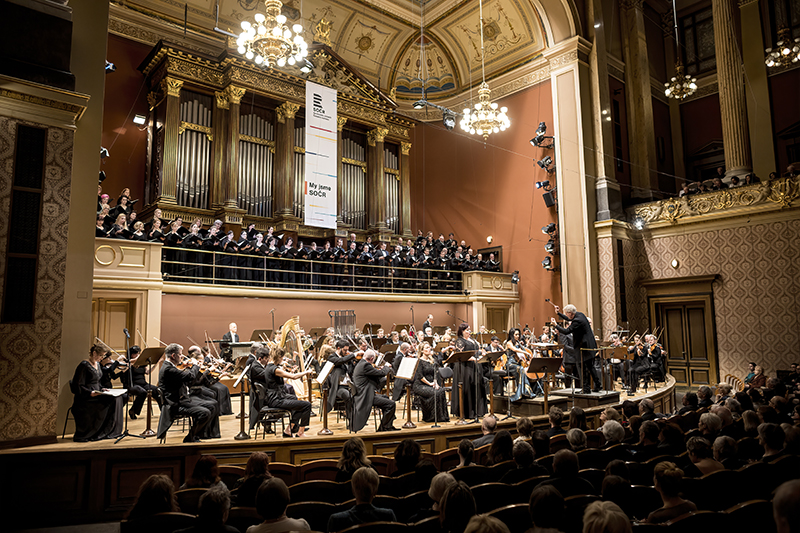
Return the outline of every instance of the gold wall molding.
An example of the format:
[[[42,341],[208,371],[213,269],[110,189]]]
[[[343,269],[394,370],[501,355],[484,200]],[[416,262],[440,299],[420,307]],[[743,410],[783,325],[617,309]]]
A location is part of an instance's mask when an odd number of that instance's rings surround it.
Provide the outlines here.
[[[236,65],[231,65],[227,71],[227,77],[232,82],[236,82],[242,85],[247,86],[273,96],[278,96],[284,98],[293,98],[299,101],[305,101],[305,90],[303,86],[295,84],[279,79],[271,77],[259,72],[254,72]]]
[[[342,163],[348,164],[361,167],[362,168],[365,173],[367,169],[367,164],[366,162],[344,157],[341,158]]]
[[[274,153],[275,141],[270,140],[252,136],[241,134],[239,134],[239,140],[256,144],[267,146],[271,148]]]
[[[762,206],[781,209],[788,208],[800,197],[800,177],[781,178],[748,186],[670,199],[637,205],[628,212],[641,218],[647,223],[665,222],[674,223],[695,217],[723,214],[727,211],[732,212],[754,206]]]
[[[224,91],[214,91],[215,97],[216,106],[218,109],[227,110],[229,109],[229,105],[228,94]]]
[[[284,124],[287,119],[294,119],[296,114],[300,110],[300,105],[290,102],[285,102],[276,108],[277,119],[279,123]]]
[[[337,111],[343,115],[355,118],[370,124],[386,124],[386,114],[378,110],[346,101],[343,99],[338,99]]]
[[[389,123],[387,126],[390,136],[401,137],[399,138],[408,139],[409,135],[408,129],[402,126],[396,124]]]
[[[348,117],[341,117],[337,115],[337,129],[340,133],[343,129],[348,119],[346,118]]]
[[[167,61],[167,73],[178,76],[197,82],[205,82],[219,87],[223,85],[224,81],[222,73],[214,68],[199,63],[197,59],[187,56],[183,58],[170,56]]]
[[[410,154],[410,150],[412,146],[412,143],[408,142],[402,142],[401,145],[401,153],[406,156]]]
[[[226,93],[228,100],[231,104],[238,105],[242,102],[241,101],[245,94],[246,90],[245,88],[230,85],[223,91]]]
[[[13,100],[17,101],[58,110],[65,111],[73,116],[73,122],[79,121],[87,107],[76,104],[72,104],[53,99],[24,93],[4,88],[0,90],[0,98]]]
[[[178,135],[182,135],[186,129],[200,132],[205,133],[209,141],[213,141],[213,135],[211,127],[204,126],[192,123],[182,121],[179,126],[178,131]]]
[[[180,92],[183,85],[185,81],[170,77],[165,77],[161,82],[164,93],[168,96],[176,97],[180,97]]]
[[[368,131],[367,134],[368,145],[373,147],[376,146],[376,143],[382,143],[388,134],[388,129],[379,127]]]

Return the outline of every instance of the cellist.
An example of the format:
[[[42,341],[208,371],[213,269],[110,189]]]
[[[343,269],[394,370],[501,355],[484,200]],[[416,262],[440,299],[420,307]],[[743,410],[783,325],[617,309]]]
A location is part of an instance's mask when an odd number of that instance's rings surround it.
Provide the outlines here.
[[[517,381],[517,389],[515,393],[512,397],[511,401],[517,401],[524,398],[530,398],[534,396],[529,380],[525,372],[530,362],[531,353],[523,349],[520,329],[514,328],[509,331],[509,336],[505,344],[508,360],[505,371]]]

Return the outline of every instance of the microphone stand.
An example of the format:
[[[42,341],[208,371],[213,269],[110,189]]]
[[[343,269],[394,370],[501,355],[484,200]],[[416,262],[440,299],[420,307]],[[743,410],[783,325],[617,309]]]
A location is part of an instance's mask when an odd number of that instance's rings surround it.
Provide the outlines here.
[[[438,389],[434,388],[434,422],[431,428],[437,428],[442,427],[438,423],[438,410],[437,403]],[[434,360],[433,368],[434,366],[434,385],[438,385],[438,366]]]
[[[132,394],[131,390],[133,385],[132,374],[132,364],[130,360],[129,343],[130,335],[126,327],[123,331],[125,335],[126,356],[128,357],[128,365],[129,387],[126,396],[126,408],[127,406],[127,398]],[[129,408],[123,410],[123,413],[125,428],[122,434],[116,439],[114,443],[117,444],[126,437],[133,437],[143,439],[147,436],[132,434],[130,433],[128,427]]]
[[[414,315],[414,311],[413,304],[410,308],[410,309],[412,316],[412,321],[411,326],[413,329],[413,325],[415,322]]]

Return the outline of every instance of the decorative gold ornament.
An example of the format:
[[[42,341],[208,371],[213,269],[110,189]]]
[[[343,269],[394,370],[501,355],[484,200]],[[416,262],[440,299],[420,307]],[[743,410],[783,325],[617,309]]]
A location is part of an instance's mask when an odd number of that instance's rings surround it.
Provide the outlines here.
[[[671,78],[670,82],[664,84],[665,86],[665,96],[679,100],[682,100],[691,95],[696,91],[697,87],[695,78],[685,74],[683,65],[679,60],[676,64],[676,74]]]
[[[790,28],[783,27],[778,30],[778,41],[775,49],[769,47],[765,50],[767,54],[765,60],[765,64],[769,67],[776,67],[774,68],[786,67],[794,63],[800,62],[800,37],[792,40]]]
[[[287,18],[281,12],[283,5],[280,0],[264,0],[266,14],[258,13],[254,14],[255,23],[246,20],[241,23],[242,31],[237,40],[238,52],[248,60],[252,60],[258,65],[263,65],[267,67],[283,67],[287,64],[293,66],[308,55],[308,46],[301,34],[304,30],[300,24],[294,24],[291,30],[286,24]]]

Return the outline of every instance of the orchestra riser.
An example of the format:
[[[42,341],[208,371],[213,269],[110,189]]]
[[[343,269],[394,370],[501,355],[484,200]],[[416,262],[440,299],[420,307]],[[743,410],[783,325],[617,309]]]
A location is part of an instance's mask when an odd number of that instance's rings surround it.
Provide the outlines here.
[[[60,435],[56,443],[26,448],[0,450],[0,470],[15,482],[1,484],[0,500],[15,513],[8,513],[4,529],[36,528],[120,520],[134,500],[140,485],[149,475],[163,473],[171,477],[177,486],[185,480],[202,454],[214,454],[221,464],[244,465],[252,451],[265,451],[272,461],[299,465],[317,459],[338,457],[345,442],[353,435],[347,431],[344,420],[337,421],[335,414],[330,414],[328,427],[335,433],[329,436],[316,436],[322,425],[319,417],[312,417],[306,438],[284,438],[274,435],[255,438],[255,431],[248,440],[236,440],[232,437],[239,432],[240,423],[235,414],[221,417],[220,427],[223,438],[188,444],[181,443],[185,434],[178,420],[169,431],[165,445],[153,438],[143,439],[128,437],[116,445],[112,440],[84,443],[74,443],[69,435],[63,440]],[[406,438],[413,438],[425,452],[436,453],[455,447],[465,438],[474,439],[481,435],[480,424],[458,425],[455,418],[435,429],[430,423],[417,422],[417,413],[413,410],[411,418],[417,428],[382,433],[376,432],[372,418],[358,436],[365,441],[367,453],[373,455],[392,455],[399,442]],[[652,398],[659,412],[673,412],[675,380],[670,376],[667,385],[655,391],[637,394],[635,399]],[[588,427],[598,428],[602,407],[586,409]],[[139,434],[146,428],[145,418],[129,421],[130,433]],[[549,428],[547,415],[532,416],[535,429]],[[506,429],[515,434],[516,419],[498,422],[498,429]],[[404,424],[403,400],[397,403],[396,428]],[[233,397],[234,412],[239,412],[239,397]],[[158,408],[154,405],[153,427],[157,426]],[[45,500],[48,512],[41,512]],[[500,410],[496,409],[497,418],[503,418]],[[318,401],[313,410],[318,414]]]
[[[551,395],[548,397],[547,408],[545,410],[544,398],[540,396],[532,399],[524,399],[510,404],[512,416],[519,417],[533,417],[546,415],[550,408],[556,406],[567,412],[571,404],[568,399]],[[507,414],[509,405],[507,396],[499,396],[495,395],[493,398],[494,411],[498,418],[503,418],[503,415]]]
[[[551,391],[550,396],[551,400],[563,399],[567,401],[570,407],[573,405],[585,409],[615,405],[621,403],[621,394],[617,391],[607,391],[601,390],[601,392],[584,394],[580,392],[580,389],[575,389],[574,394],[572,389],[563,389],[559,390]]]

